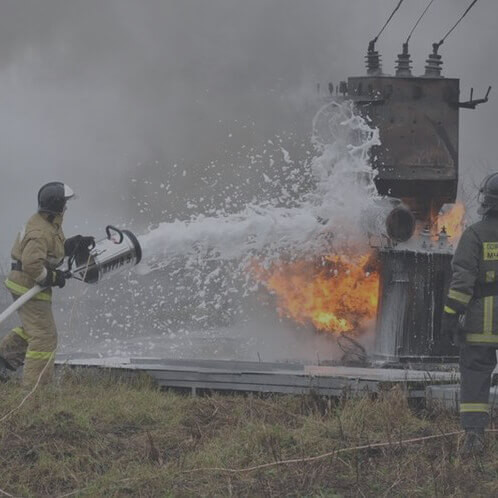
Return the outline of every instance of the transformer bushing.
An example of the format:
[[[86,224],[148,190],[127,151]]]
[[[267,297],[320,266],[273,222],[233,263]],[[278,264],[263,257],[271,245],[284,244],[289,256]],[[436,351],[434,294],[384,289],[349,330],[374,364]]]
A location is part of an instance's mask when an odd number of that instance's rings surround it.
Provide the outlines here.
[[[401,54],[398,54],[398,58],[396,62],[396,77],[409,77],[413,75],[411,71],[412,67],[412,61],[408,52],[408,43],[403,43],[403,50]]]
[[[371,41],[369,44],[367,55],[365,56],[366,60],[367,71],[367,75],[378,76],[382,74],[381,60],[379,52],[375,50],[375,41]]]
[[[433,78],[441,77],[442,67],[443,62],[442,60],[442,56],[438,54],[439,44],[434,42],[433,47],[433,51],[428,57],[426,61],[425,72],[425,76]]]

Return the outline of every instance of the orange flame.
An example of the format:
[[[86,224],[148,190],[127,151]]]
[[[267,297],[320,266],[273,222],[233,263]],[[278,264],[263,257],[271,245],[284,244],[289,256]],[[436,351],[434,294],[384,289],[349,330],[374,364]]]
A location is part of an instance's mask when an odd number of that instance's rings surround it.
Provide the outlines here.
[[[465,207],[462,202],[457,202],[447,211],[439,214],[437,222],[438,228],[438,233],[444,226],[447,234],[454,239],[458,239],[462,234],[464,225]]]
[[[368,271],[371,264],[371,256],[367,254],[356,257],[333,255],[326,256],[319,261],[299,261],[274,265],[269,270],[257,265],[253,268],[255,275],[271,293],[276,295],[279,315],[291,318],[301,324],[311,323],[319,330],[331,332],[344,332],[356,329],[363,320],[375,317],[377,308],[379,285],[379,277],[376,270]]]

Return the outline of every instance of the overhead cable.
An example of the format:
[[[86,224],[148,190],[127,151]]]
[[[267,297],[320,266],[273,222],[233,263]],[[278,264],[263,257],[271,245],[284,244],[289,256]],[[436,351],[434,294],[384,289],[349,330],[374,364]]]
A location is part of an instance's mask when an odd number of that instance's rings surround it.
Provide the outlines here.
[[[463,14],[458,20],[455,24],[444,36],[437,45],[438,47],[442,45],[446,39],[453,31],[474,6],[477,2],[479,0],[473,0],[472,2]]]
[[[398,4],[395,8],[378,34],[372,41],[375,45],[375,43],[378,39],[384,30],[390,22],[393,17],[397,11],[398,11],[404,0],[400,0]]]
[[[425,9],[416,22],[409,34],[406,40],[406,43],[410,43],[409,42],[413,33],[426,13],[429,9],[434,1],[435,0],[430,0],[428,4]]]

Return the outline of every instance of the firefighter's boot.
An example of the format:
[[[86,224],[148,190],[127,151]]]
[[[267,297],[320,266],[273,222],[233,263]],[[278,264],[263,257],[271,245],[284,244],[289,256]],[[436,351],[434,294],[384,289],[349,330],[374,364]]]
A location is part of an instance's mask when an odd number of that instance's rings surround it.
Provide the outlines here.
[[[484,429],[469,429],[465,431],[465,436],[463,444],[460,450],[460,454],[463,458],[467,458],[473,456],[482,455],[484,452]]]
[[[5,382],[9,380],[13,372],[13,370],[9,364],[0,356],[0,382]]]

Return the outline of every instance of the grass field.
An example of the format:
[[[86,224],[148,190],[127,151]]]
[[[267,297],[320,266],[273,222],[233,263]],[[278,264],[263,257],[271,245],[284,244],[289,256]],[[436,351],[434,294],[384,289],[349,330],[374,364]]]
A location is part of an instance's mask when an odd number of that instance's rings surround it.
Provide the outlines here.
[[[66,372],[57,385],[37,390],[20,409],[0,424],[0,495],[21,497],[98,496],[122,497],[201,496],[313,496],[324,497],[347,496],[498,496],[498,445],[494,434],[489,434],[489,445],[485,456],[462,461],[458,455],[459,436],[451,436],[408,444],[399,441],[459,430],[455,414],[410,408],[400,389],[391,390],[374,399],[332,401],[316,397],[216,395],[200,397],[161,392],[146,378],[132,381],[117,380],[106,374],[98,378],[94,374]],[[25,393],[16,383],[0,384],[0,418],[18,405]],[[385,447],[342,452],[311,461],[300,460],[339,449],[386,441]],[[287,459],[301,459],[295,463],[279,464],[251,471],[229,472],[212,468],[242,469],[261,464],[279,462]]]

